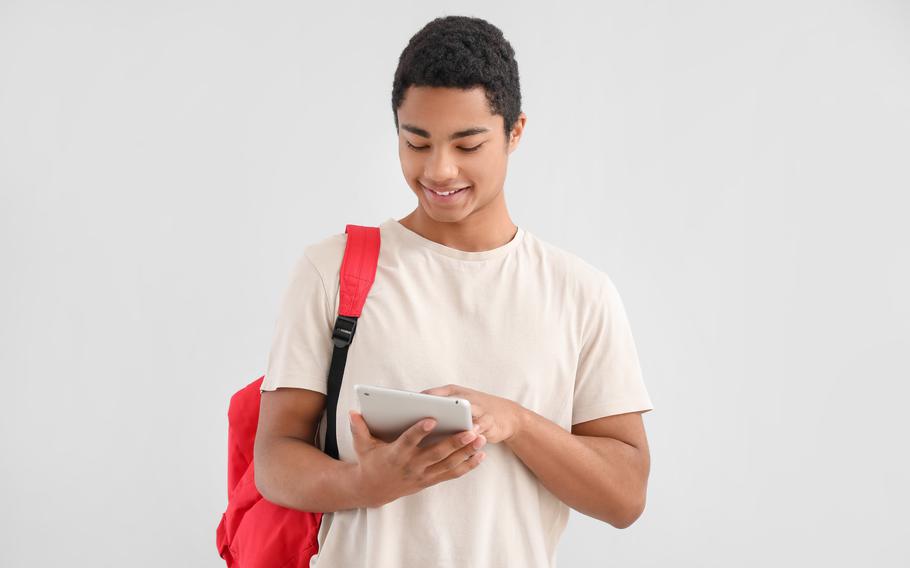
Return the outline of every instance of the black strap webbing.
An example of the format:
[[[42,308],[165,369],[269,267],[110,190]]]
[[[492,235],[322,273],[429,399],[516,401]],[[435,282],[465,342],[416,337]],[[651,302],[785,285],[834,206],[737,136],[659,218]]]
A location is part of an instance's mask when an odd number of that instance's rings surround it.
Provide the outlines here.
[[[324,452],[335,459],[339,459],[336,431],[336,419],[337,407],[346,361],[348,349],[353,339],[356,328],[357,318],[349,316],[339,315],[336,320],[332,339],[334,346],[328,379],[326,405],[327,423]]]

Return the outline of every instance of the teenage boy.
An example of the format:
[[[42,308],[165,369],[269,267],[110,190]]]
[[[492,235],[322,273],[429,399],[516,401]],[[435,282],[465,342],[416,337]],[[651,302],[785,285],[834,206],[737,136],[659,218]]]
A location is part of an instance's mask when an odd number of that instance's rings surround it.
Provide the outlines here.
[[[516,149],[526,123],[513,49],[496,27],[479,18],[453,16],[432,20],[411,39],[400,58],[391,94],[402,172],[419,205],[403,219],[390,218],[380,224],[381,244],[377,272],[349,352],[336,414],[339,461],[325,454],[325,405],[333,328],[339,300],[339,272],[347,236],[340,232],[305,248],[283,298],[265,375],[255,450],[256,484],[265,498],[285,507],[325,513],[311,567],[555,567],[557,544],[567,522],[570,507],[622,529],[635,522],[645,507],[650,455],[641,415],[652,408],[623,304],[611,279],[592,265],[512,223],[503,193],[509,155]],[[475,428],[424,448],[417,447],[433,420],[420,421],[390,444],[374,438],[359,413],[351,384],[359,382],[470,400]]]

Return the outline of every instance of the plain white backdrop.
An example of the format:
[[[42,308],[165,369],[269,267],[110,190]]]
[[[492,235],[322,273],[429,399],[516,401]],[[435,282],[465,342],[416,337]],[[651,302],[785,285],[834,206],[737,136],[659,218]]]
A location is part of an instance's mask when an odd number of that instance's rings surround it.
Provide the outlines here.
[[[480,16],[501,28],[516,50],[528,123],[519,149],[512,155],[505,191],[513,221],[588,260],[610,274],[624,298],[655,409],[644,417],[653,455],[648,506],[639,521],[623,531],[574,512],[559,548],[560,567],[903,566],[910,564],[910,459],[907,452],[910,330],[910,228],[910,3],[894,1],[646,2],[568,3],[408,2],[311,4],[300,2],[57,2],[1,0],[0,5],[0,360],[0,565],[7,567],[82,566],[224,566],[215,550],[215,529],[226,504],[227,403],[232,392],[263,374],[280,295],[302,248],[351,224],[373,225],[408,213],[417,203],[401,175],[390,98],[396,60],[412,34],[434,17],[452,14]]]

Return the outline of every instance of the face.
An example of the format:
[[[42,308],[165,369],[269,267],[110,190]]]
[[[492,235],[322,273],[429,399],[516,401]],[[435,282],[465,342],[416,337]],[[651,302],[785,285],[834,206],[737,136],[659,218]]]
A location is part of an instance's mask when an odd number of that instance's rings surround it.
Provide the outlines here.
[[[399,154],[404,178],[417,196],[421,210],[434,221],[445,222],[459,221],[504,199],[502,192],[507,168],[508,156],[517,146],[525,118],[523,112],[508,141],[503,131],[503,116],[491,114],[482,86],[467,90],[455,88],[411,86],[407,90],[402,104],[397,111],[399,126]],[[448,196],[439,196],[434,190],[441,192],[460,190]]]

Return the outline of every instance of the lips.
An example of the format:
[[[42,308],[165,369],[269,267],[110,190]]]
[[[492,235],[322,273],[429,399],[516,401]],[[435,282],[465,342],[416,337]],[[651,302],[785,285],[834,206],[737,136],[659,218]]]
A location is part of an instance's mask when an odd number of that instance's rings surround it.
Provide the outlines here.
[[[471,186],[466,186],[447,188],[438,188],[427,186],[421,183],[422,186],[427,189],[436,193],[445,193],[449,192],[468,188]]]
[[[420,184],[425,194],[429,200],[438,204],[443,205],[458,203],[462,202],[462,196],[473,187],[469,185],[459,188],[452,188],[453,193],[447,195],[443,195]]]

